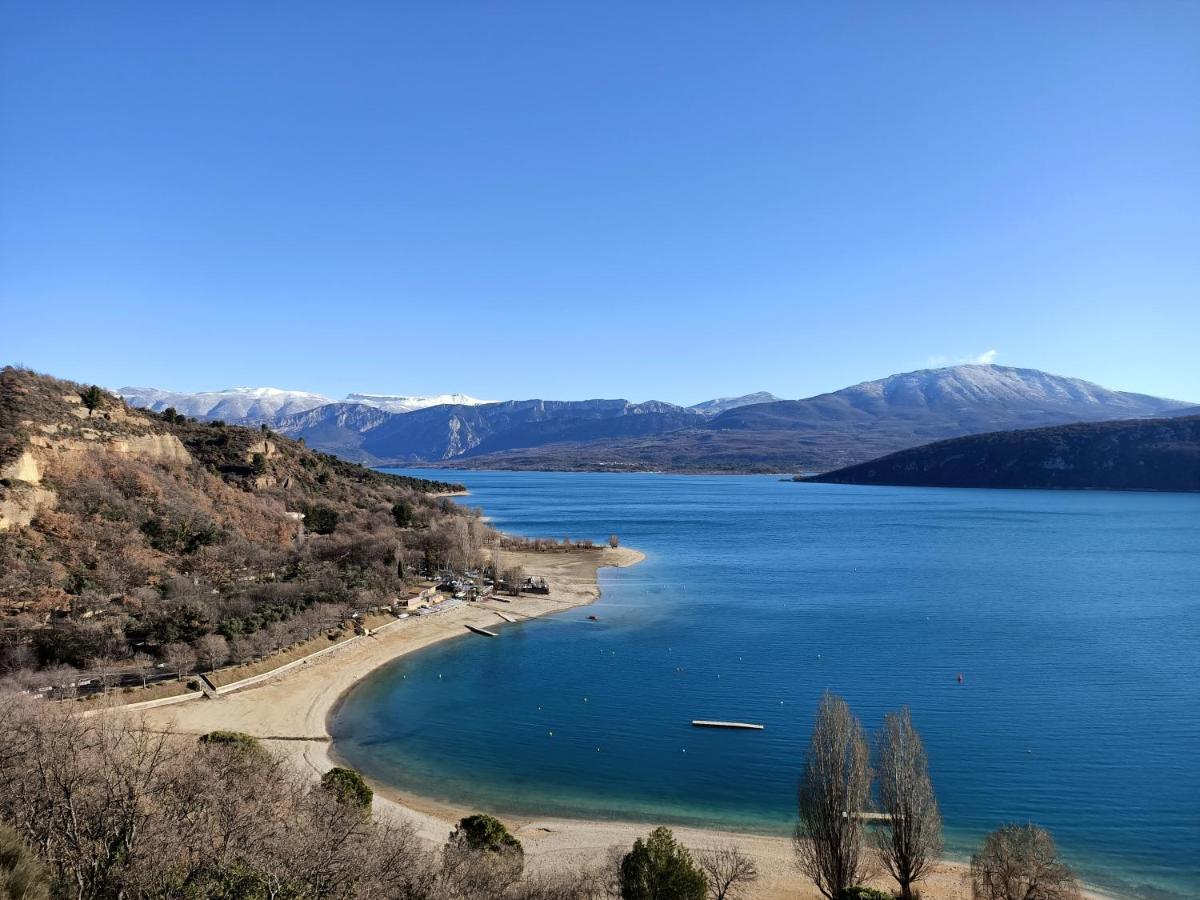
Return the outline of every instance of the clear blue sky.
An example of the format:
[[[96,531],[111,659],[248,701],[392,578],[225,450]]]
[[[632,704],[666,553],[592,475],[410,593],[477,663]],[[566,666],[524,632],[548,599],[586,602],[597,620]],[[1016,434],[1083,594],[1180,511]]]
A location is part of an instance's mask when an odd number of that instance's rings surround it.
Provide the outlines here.
[[[619,396],[685,402],[764,388],[792,398],[994,350],[996,361],[1085,377],[1113,387],[1200,400],[1200,4],[1195,2],[652,2],[75,2],[2,0],[0,13],[0,359],[107,386],[151,385],[184,390],[263,384],[329,393],[462,391],[491,398]]]

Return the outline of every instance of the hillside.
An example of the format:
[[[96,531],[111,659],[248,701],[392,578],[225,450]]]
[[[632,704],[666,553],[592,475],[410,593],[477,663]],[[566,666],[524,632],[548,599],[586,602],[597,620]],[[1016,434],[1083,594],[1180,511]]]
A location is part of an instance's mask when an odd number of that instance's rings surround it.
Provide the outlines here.
[[[192,421],[131,408],[113,395],[15,368],[0,371],[0,673],[64,664],[84,668],[103,660],[128,660],[207,643],[232,659],[316,633],[350,609],[376,604],[394,595],[420,568],[447,560],[463,540],[479,540],[486,526],[435,493],[460,489],[459,485],[388,476],[315,451],[266,430]]]
[[[872,461],[801,480],[828,483],[958,487],[1200,491],[1200,415],[1173,418],[1089,423],[992,433],[956,438],[898,452]]]

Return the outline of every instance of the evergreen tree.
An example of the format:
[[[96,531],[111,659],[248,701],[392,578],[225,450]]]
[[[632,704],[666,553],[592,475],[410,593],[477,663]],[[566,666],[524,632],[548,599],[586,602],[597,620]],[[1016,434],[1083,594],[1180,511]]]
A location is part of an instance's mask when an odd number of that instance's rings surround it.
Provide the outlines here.
[[[637,838],[631,852],[622,859],[619,872],[620,896],[625,900],[706,900],[707,882],[702,871],[695,865],[688,850],[676,841],[670,829],[661,827],[656,829],[645,839]]]

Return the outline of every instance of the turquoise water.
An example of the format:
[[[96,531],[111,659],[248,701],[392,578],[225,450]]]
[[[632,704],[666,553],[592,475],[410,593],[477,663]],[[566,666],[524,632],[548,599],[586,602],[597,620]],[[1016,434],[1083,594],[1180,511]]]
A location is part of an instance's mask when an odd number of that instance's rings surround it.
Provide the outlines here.
[[[1047,825],[1086,880],[1128,896],[1161,898],[1200,896],[1200,495],[949,490],[793,484],[770,478],[538,473],[452,472],[500,527],[518,534],[605,538],[613,531],[649,557],[634,569],[601,571],[603,598],[594,606],[500,629],[499,639],[448,641],[383,669],[351,691],[331,722],[338,755],[375,778],[421,794],[496,812],[582,815],[786,832],[793,818],[795,785],[817,700],[827,687],[844,696],[869,729],[887,712],[907,703],[926,742],[952,854],[966,854],[983,833],[1009,820]],[[765,722],[764,732],[701,731],[688,725],[695,717]]]

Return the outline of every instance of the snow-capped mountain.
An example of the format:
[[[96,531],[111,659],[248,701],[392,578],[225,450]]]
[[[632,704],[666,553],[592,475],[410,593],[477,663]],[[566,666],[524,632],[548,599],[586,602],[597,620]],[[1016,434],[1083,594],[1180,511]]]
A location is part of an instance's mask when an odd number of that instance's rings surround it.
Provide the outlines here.
[[[357,403],[375,407],[392,413],[404,413],[441,405],[475,406],[484,405],[495,401],[477,399],[464,394],[457,393],[426,396],[413,396],[359,393],[349,393],[346,398],[346,403]]]
[[[733,397],[727,397],[715,398],[694,405],[688,408],[704,416],[714,416],[731,409],[762,403],[774,402],[782,399],[769,392],[761,391],[754,393]]]
[[[153,388],[124,387],[115,391],[131,405],[157,411],[173,408],[182,415],[204,419],[218,419],[234,424],[251,424],[272,423],[281,417],[303,412],[333,402],[329,398],[319,394],[266,387],[251,388],[241,387],[209,392],[189,393],[166,391]]]

